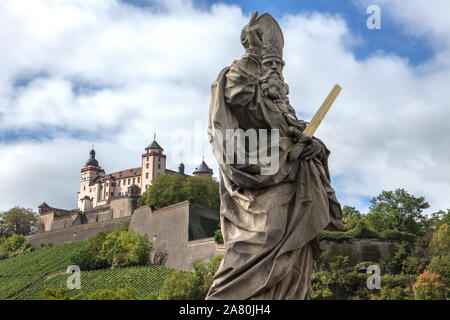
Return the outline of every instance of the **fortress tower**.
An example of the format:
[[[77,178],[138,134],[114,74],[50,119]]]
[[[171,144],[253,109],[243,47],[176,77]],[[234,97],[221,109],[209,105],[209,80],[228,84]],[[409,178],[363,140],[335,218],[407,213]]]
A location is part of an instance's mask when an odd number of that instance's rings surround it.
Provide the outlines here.
[[[156,175],[166,172],[166,155],[163,154],[163,148],[154,140],[150,145],[145,148],[145,152],[142,156],[142,175],[141,192],[144,193],[148,189]]]
[[[185,177],[190,176],[185,173],[185,166],[181,162],[177,172],[166,168],[166,156],[163,149],[155,139],[145,148],[145,152],[141,157],[141,164],[139,167],[128,169],[106,174],[99,164],[95,157],[96,154],[93,148],[89,153],[89,157],[81,171],[81,177],[80,190],[78,193],[78,210],[85,212],[100,206],[104,207],[110,205],[113,200],[128,198],[136,199],[148,189],[157,175],[164,173],[179,174]],[[208,167],[206,163],[204,161],[194,170],[193,176],[202,175],[213,176],[213,170]]]
[[[145,149],[145,153],[142,154],[140,166],[110,173],[106,173],[100,166],[96,158],[96,151],[92,148],[89,153],[89,157],[81,170],[80,190],[77,197],[77,209],[67,210],[52,207],[45,203],[39,206],[38,225],[38,232],[43,232],[62,229],[81,224],[100,222],[131,216],[137,207],[138,199],[150,186],[156,176],[164,173],[181,175],[184,179],[191,176],[185,173],[185,165],[180,163],[177,171],[166,168],[166,156],[163,152],[163,148],[154,139]],[[196,176],[201,175],[212,176],[213,172],[203,160],[192,175]],[[73,237],[77,236],[75,232]]]
[[[193,173],[194,176],[211,176],[211,178],[213,174],[213,170],[208,167],[204,160],[203,160],[201,164],[197,167]]]
[[[95,196],[95,192],[94,192],[92,183],[96,178],[105,174],[104,170],[99,166],[98,162],[95,158],[95,149],[91,149],[89,158],[86,162],[85,165],[81,170],[81,178],[80,191],[78,194],[78,208],[82,210],[94,206],[98,199]]]

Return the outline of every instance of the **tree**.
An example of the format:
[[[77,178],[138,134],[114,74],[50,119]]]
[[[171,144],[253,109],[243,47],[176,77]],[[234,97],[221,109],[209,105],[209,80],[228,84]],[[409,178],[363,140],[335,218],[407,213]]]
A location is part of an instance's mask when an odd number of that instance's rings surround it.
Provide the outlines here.
[[[193,177],[188,177],[184,184],[184,189],[187,199],[203,205],[212,209],[219,211],[220,207],[219,187],[219,183],[214,179],[208,176],[191,176]]]
[[[17,206],[9,210],[0,213],[0,236],[7,237],[15,234],[20,235],[28,235],[34,233],[36,230],[36,220],[37,222],[36,213],[31,210],[33,209],[25,209],[25,208]]]
[[[450,225],[448,224],[442,224],[439,229],[433,233],[429,246],[430,250],[433,255],[449,255],[450,253]]]
[[[447,290],[449,290],[450,282],[450,224],[442,224],[438,230],[434,232],[431,240],[429,246],[430,251],[433,256],[428,267],[429,271],[440,275],[443,282],[446,284]]]
[[[164,207],[182,201],[187,200],[187,196],[183,187],[184,177],[178,174],[159,174],[153,179],[152,184],[149,188],[144,194],[142,198],[145,205],[150,205],[156,208]]]
[[[1,242],[0,247],[0,260],[27,252],[33,251],[34,249],[29,241],[27,241],[25,237],[21,235],[12,235]]]
[[[431,217],[427,220],[427,224],[429,228],[433,231],[437,230],[444,224],[450,225],[450,209],[447,209],[447,211],[441,210],[437,212],[431,214]]]
[[[422,214],[423,210],[429,207],[429,204],[425,201],[424,197],[416,197],[410,194],[404,189],[397,189],[393,191],[384,191],[379,195],[371,199],[372,206],[369,208],[369,212],[367,215],[367,219],[371,227],[377,231],[390,230],[394,230],[408,232],[414,234],[422,234],[426,223],[426,216]]]
[[[440,279],[440,275],[431,273],[426,270],[420,275],[419,275],[417,280],[413,287],[414,291],[414,300],[440,300],[444,299],[445,285]]]
[[[200,204],[218,211],[220,206],[219,189],[219,183],[214,179],[208,176],[194,176],[186,178],[178,174],[165,173],[167,174],[158,174],[153,181],[152,184],[139,201],[138,205],[149,205],[156,208],[160,208],[183,201],[189,200]]]
[[[350,230],[356,227],[357,223],[362,219],[362,215],[361,214],[355,207],[345,206],[342,208],[343,218],[343,230]]]

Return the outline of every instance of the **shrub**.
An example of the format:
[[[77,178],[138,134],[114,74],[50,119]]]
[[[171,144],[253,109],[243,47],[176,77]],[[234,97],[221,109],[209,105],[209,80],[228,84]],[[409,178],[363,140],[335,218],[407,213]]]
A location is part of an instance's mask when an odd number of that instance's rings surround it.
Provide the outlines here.
[[[66,288],[62,288],[52,289],[46,288],[42,293],[40,297],[40,300],[85,300],[84,295],[82,292],[72,297],[68,297],[68,289]]]
[[[435,232],[434,232],[431,240],[429,246],[431,253],[435,255],[446,255],[450,254],[450,227],[448,224],[444,224],[440,226],[440,228]]]
[[[386,287],[382,287],[379,295],[376,300],[405,300],[405,297],[407,297],[407,295],[405,295],[405,289],[401,287],[396,287],[390,288]]]
[[[373,293],[369,296],[371,300],[409,300],[413,298],[412,286],[416,277],[409,275],[402,274],[396,275],[385,274],[381,278],[381,289],[379,292]]]
[[[437,255],[432,258],[430,263],[428,266],[428,270],[433,273],[438,274],[440,275],[443,282],[445,283],[447,288],[450,288],[450,255]]]
[[[196,290],[194,286],[195,280],[195,275],[191,273],[187,273],[180,271],[176,271],[166,279],[160,291],[157,300],[194,300],[197,295]]]
[[[338,242],[350,242],[352,241],[352,237],[346,232],[336,231],[323,230],[320,235],[319,238],[320,241],[325,241],[323,240]]]
[[[221,230],[222,229],[219,229],[215,231],[214,236],[215,243],[219,244],[223,244],[224,243],[223,236]]]
[[[95,258],[91,251],[87,246],[83,246],[72,253],[70,257],[71,264],[79,266],[81,270],[90,270],[94,269],[95,262]]]
[[[80,267],[81,270],[90,270],[101,269],[106,268],[110,266],[106,260],[106,259],[99,255],[96,255],[86,244],[80,248],[76,250],[71,254],[70,259],[71,263]]]
[[[195,273],[189,273],[178,271],[175,272],[165,280],[163,286],[160,291],[158,297],[159,300],[204,300],[212,283],[214,274],[216,273],[222,259],[222,255],[218,255],[212,258],[211,258],[209,262],[202,262],[198,260],[194,261],[192,265]],[[148,298],[154,299],[157,296],[153,295]]]
[[[102,248],[103,242],[105,241],[107,234],[106,232],[102,231],[100,231],[93,236],[88,238],[87,242],[87,246],[91,251],[93,254],[98,255],[99,255]]]
[[[3,241],[0,247],[0,259],[4,259],[10,257],[26,252],[34,251],[34,249],[29,241],[22,235],[12,235]]]
[[[445,285],[440,279],[440,275],[431,273],[426,270],[420,275],[419,275],[417,280],[413,287],[414,291],[414,300],[441,300],[445,298],[444,291],[445,293]]]
[[[116,290],[106,289],[101,289],[97,290],[88,297],[88,300],[137,300],[137,296],[139,293],[136,289],[131,287],[127,285],[123,288],[120,288]]]
[[[105,258],[109,265],[114,268],[119,267],[142,265],[146,265],[149,261],[149,257],[152,247],[147,236],[142,236],[137,233],[130,231],[121,231],[115,230],[107,235],[102,245],[102,248],[100,252],[101,256]]]
[[[336,267],[336,263],[340,257],[346,257],[346,267],[351,267],[358,263],[359,260],[358,255],[350,246],[344,245],[332,245],[329,249],[324,252],[318,259],[314,261],[314,269],[317,271],[333,271]]]
[[[406,241],[411,243],[415,241],[416,237],[416,235],[406,232],[394,230],[385,230],[381,232],[380,231],[379,237],[384,240],[391,240]]]
[[[346,233],[353,238],[378,238],[379,234],[378,233],[371,230],[365,220],[359,220],[356,225],[356,227],[351,230],[350,230]]]
[[[366,286],[366,282],[367,274],[359,274],[349,268],[348,257],[344,256],[338,256],[330,269],[332,271],[322,271],[314,273],[313,272],[310,293],[310,297],[313,299],[363,299],[368,297],[368,294]]]
[[[402,271],[404,262],[410,254],[410,250],[409,243],[405,242],[399,243],[391,243],[388,245],[389,259],[383,259],[382,264],[382,269],[388,272],[396,274],[400,273]]]
[[[314,300],[327,300],[333,298],[333,293],[330,288],[330,286],[332,283],[331,277],[328,276],[328,272],[320,272],[312,274],[312,278],[310,290],[310,298]]]

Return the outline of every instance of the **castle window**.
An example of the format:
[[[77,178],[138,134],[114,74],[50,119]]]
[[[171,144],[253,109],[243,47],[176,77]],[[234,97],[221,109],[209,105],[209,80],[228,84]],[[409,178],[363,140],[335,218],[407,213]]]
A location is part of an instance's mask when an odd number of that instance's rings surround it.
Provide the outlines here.
[[[149,157],[148,156],[146,157],[147,163],[149,161]]]
[[[86,189],[86,186],[84,186],[83,191],[87,190]]]
[[[90,187],[89,192],[92,192],[92,188],[91,189]]]
[[[140,183],[140,178],[139,176],[137,182]]]
[[[118,186],[120,186],[120,181],[118,181]]]
[[[158,163],[158,169],[162,168],[161,167],[160,163],[159,165]]]
[[[130,184],[131,180],[132,179],[128,179],[128,184]]]
[[[146,185],[146,191],[148,189],[149,185]]]
[[[133,184],[135,184],[135,178],[133,178]]]
[[[114,195],[112,191],[111,193],[111,197],[115,196]]]
[[[148,171],[146,174],[146,179],[148,179],[149,175]]]
[[[146,166],[147,170],[149,167],[149,163],[147,163]]]

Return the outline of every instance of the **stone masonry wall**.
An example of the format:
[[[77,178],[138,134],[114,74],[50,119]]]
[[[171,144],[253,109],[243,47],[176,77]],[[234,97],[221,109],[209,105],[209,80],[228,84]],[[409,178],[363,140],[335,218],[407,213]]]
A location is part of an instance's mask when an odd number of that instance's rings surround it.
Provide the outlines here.
[[[78,225],[63,229],[40,233],[32,235],[27,237],[28,241],[30,241],[33,246],[39,246],[41,243],[46,244],[51,243],[54,245],[58,245],[71,242],[75,242],[86,241],[90,236],[94,236],[97,232],[101,231],[105,231],[113,229],[122,222],[129,221],[131,217],[121,218],[112,220],[87,224]]]

